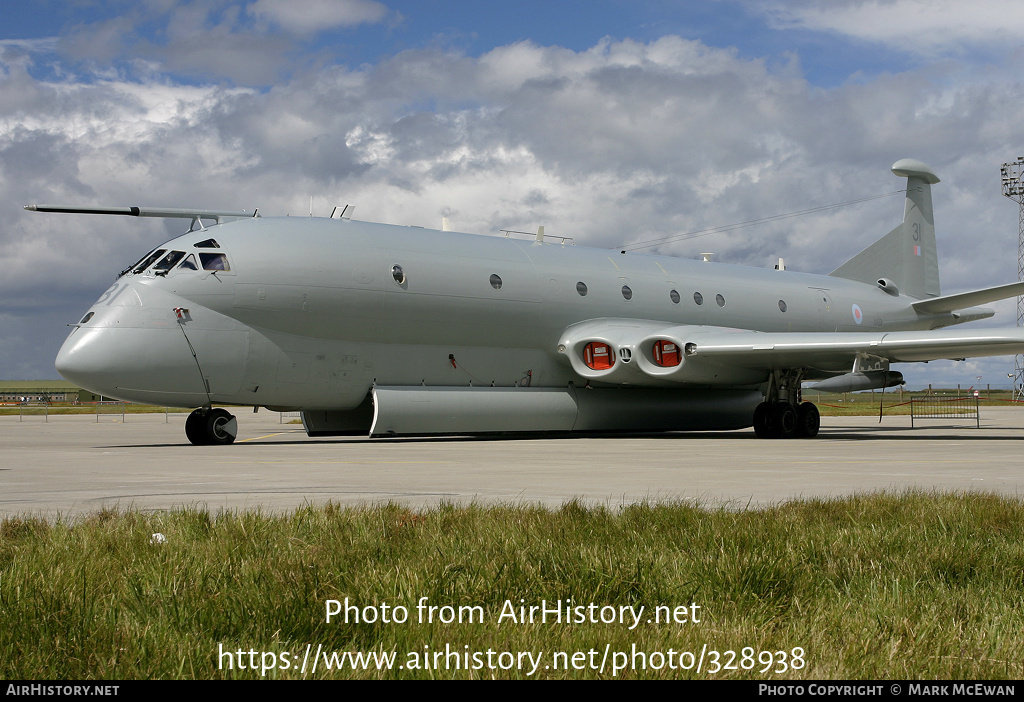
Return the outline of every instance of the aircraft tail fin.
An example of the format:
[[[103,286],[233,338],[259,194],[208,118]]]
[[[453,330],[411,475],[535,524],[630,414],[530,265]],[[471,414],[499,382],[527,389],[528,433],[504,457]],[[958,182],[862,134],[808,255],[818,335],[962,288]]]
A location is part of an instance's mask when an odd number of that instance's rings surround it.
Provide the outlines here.
[[[940,296],[940,288],[931,191],[931,185],[939,182],[939,178],[926,164],[913,159],[902,159],[892,166],[893,173],[907,179],[904,221],[886,235],[830,273],[831,276],[877,285],[883,279],[897,287],[899,292],[920,299]]]

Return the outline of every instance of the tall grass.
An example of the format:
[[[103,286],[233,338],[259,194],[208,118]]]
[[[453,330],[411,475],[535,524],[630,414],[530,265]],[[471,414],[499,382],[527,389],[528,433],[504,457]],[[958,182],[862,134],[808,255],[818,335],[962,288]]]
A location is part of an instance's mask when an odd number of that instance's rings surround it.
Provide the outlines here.
[[[256,512],[210,514],[200,510],[153,513],[104,511],[75,523],[26,518],[0,522],[0,678],[88,679],[262,677],[528,677],[528,669],[487,667],[396,668],[413,653],[453,651],[545,652],[534,677],[612,677],[611,667],[549,668],[554,652],[631,652],[736,651],[736,669],[653,668],[636,658],[614,677],[895,678],[1021,678],[1024,670],[1024,505],[993,495],[905,493],[795,502],[768,509],[735,511],[684,504],[643,504],[615,509],[570,502],[561,507],[450,505],[419,513],[393,504],[365,508],[307,507],[282,517]],[[497,619],[504,608],[542,602],[645,607],[643,623],[521,623]],[[297,662],[307,650],[396,652],[392,670],[297,670]],[[755,653],[803,650],[803,668],[761,673],[762,664],[738,666],[744,647]],[[419,622],[416,607],[425,596],[427,605],[482,608],[483,622]],[[347,599],[377,621],[325,620],[326,601]],[[657,605],[687,608],[700,622],[648,624]],[[407,623],[380,622],[382,605],[407,607]],[[290,654],[294,665],[249,668],[271,660]]]

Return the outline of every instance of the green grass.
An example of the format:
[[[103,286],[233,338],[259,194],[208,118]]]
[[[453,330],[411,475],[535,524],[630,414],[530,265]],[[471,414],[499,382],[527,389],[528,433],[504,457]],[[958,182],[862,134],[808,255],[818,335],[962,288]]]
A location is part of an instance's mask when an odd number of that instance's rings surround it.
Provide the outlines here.
[[[0,522],[0,678],[21,679],[262,677],[247,666],[278,663],[265,676],[282,678],[527,677],[523,670],[375,670],[296,670],[307,644],[326,652],[395,652],[398,665],[425,651],[544,652],[535,677],[612,678],[610,657],[604,670],[549,669],[556,651],[599,662],[604,652],[662,652],[736,651],[735,670],[684,670],[620,669],[616,677],[793,678],[1021,678],[1024,665],[1024,504],[992,495],[907,493],[796,502],[765,510],[730,511],[683,504],[646,504],[617,509],[590,508],[573,501],[556,510],[527,506],[445,506],[418,513],[396,505],[350,509],[329,505],[278,516],[250,512],[211,514],[198,510],[156,513],[105,511],[75,523],[26,518]],[[631,631],[626,624],[498,622],[504,607],[571,599],[577,605],[645,606],[644,622]],[[362,608],[407,607],[410,621],[403,623],[325,621],[325,601],[346,599]],[[482,608],[483,623],[417,622],[416,604],[425,596],[428,604]],[[792,651],[803,648],[803,668],[761,674],[760,651]],[[647,624],[655,606],[688,607],[695,602],[700,622]],[[150,543],[154,532],[165,534],[167,543]],[[248,669],[237,669],[239,650]]]

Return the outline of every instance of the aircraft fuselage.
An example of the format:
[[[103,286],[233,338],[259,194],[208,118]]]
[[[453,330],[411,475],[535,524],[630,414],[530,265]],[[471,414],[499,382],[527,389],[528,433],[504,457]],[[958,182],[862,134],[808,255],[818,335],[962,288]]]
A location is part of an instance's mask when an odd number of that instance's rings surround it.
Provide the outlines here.
[[[213,237],[227,257],[229,270],[171,269],[161,276],[151,270],[123,275],[88,311],[93,315],[70,335],[56,362],[63,376],[106,395],[132,401],[187,406],[217,403],[310,409],[345,409],[361,404],[372,386],[497,386],[563,387],[570,383],[585,384],[559,351],[559,338],[567,327],[586,320],[609,318],[775,332],[830,332],[929,329],[949,323],[948,315],[924,317],[912,313],[908,297],[891,295],[876,286],[830,277],[563,245],[334,219],[252,218],[193,232],[163,244],[161,250],[198,254],[195,243]],[[646,381],[633,384],[679,387],[679,383]]]

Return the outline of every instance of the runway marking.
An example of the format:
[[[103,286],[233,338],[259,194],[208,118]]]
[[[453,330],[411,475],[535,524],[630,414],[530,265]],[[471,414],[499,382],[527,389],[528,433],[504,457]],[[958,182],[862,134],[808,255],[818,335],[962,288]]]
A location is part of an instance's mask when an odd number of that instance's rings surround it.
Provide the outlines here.
[[[768,464],[777,465],[781,463],[792,464],[801,464],[814,465],[825,464],[829,465],[840,464],[878,464],[878,460],[858,460],[836,461],[798,461],[781,459],[771,460],[750,461],[750,464]],[[958,464],[973,463],[981,464],[989,461],[962,459],[958,460],[954,459],[940,460],[916,460],[888,459],[890,463],[904,464],[909,463],[934,464],[941,463],[954,463]]]
[[[276,436],[297,432],[299,430],[288,430],[290,431],[278,432],[262,436],[245,439],[237,443],[242,443],[271,437]]]
[[[400,465],[453,465],[458,462],[452,461],[389,461],[349,460],[313,461],[291,461],[283,460],[267,461],[263,460],[261,461],[218,461],[219,464],[238,464],[247,465],[270,464],[303,465],[314,465],[321,464],[325,465],[342,464]]]

